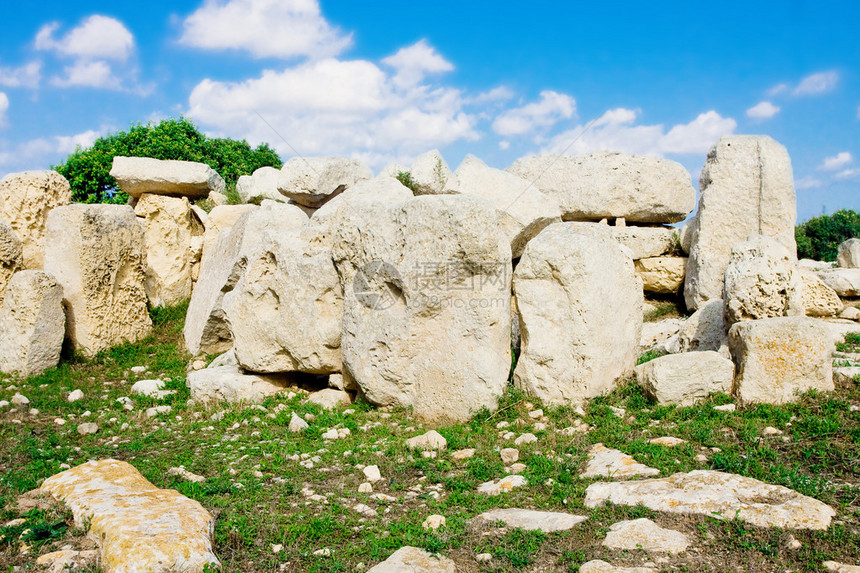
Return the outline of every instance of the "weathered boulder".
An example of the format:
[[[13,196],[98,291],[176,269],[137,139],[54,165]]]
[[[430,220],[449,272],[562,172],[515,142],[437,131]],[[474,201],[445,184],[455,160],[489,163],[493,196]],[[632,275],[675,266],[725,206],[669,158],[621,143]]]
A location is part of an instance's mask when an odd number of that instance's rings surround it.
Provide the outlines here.
[[[592,484],[587,488],[584,502],[586,507],[593,508],[608,502],[618,505],[635,506],[641,504],[653,510],[669,513],[692,514],[725,519],[737,519],[762,527],[778,527],[788,529],[827,529],[836,513],[831,507],[817,500],[781,486],[768,484],[751,478],[710,470],[698,470],[687,473],[678,473],[666,478],[611,483],[603,482]]]
[[[576,223],[557,223],[546,228],[528,244],[514,274],[513,286],[520,317],[522,349],[514,374],[514,384],[548,403],[577,404],[610,390],[616,381],[632,373],[636,359],[642,324],[642,284],[635,278],[632,261],[624,254],[606,226]]]
[[[662,405],[675,404],[685,406],[693,405],[699,400],[707,398],[709,394],[720,392],[727,394],[731,392],[734,373],[734,363],[713,350],[675,354],[658,357],[638,366],[636,370],[637,378],[645,393]]]
[[[278,181],[278,189],[281,194],[306,207],[318,208],[328,200],[361,180],[374,178],[372,171],[359,160],[346,158],[320,157],[293,157],[283,165]]]
[[[252,201],[258,201],[266,199],[274,200],[284,202],[285,198],[278,190],[278,181],[281,173],[279,169],[269,166],[266,166],[256,169],[251,176],[240,176],[236,185],[236,190],[243,203],[248,203]]]
[[[825,284],[831,288],[841,297],[860,297],[860,269],[833,268],[833,269],[818,271],[816,274]]]
[[[408,171],[414,184],[414,195],[437,194],[448,193],[452,189],[458,189],[457,176],[453,173],[438,150],[431,150],[417,157]]]
[[[797,400],[797,394],[813,389],[824,391],[835,390],[832,375],[831,355],[834,349],[831,334],[827,327],[815,319],[804,317],[781,317],[735,323],[729,331],[729,344],[736,367],[733,393],[744,402],[780,404]]]
[[[344,311],[341,345],[344,369],[372,404],[412,406],[418,419],[431,424],[465,420],[480,407],[495,408],[505,386],[510,364],[510,298],[511,260],[509,243],[498,233],[498,214],[488,201],[468,196],[437,195],[416,197],[390,206],[365,202],[345,211],[336,231],[333,252],[344,293]]]
[[[642,281],[644,291],[662,294],[675,294],[683,287],[687,257],[658,256],[640,259],[635,261],[635,274]]]
[[[369,569],[366,573],[454,573],[458,570],[453,560],[441,556],[437,556],[415,547],[406,546],[400,548],[384,561]]]
[[[192,283],[192,267],[195,261],[194,238],[202,235],[203,231],[192,212],[187,198],[146,193],[141,195],[134,209],[136,215],[141,218],[145,228],[144,233],[147,263],[145,288],[151,306],[172,306],[189,299],[191,295]]]
[[[0,371],[7,373],[16,372],[23,376],[31,376],[58,365],[65,329],[62,288],[54,277],[42,271],[20,271],[13,276],[8,286],[6,302],[0,310]]]
[[[860,238],[851,238],[841,243],[838,247],[837,263],[839,267],[846,268],[860,268]]]
[[[730,259],[733,245],[746,240],[752,234],[764,235],[775,239],[791,253],[796,253],[794,234],[796,218],[796,200],[790,158],[785,148],[771,138],[764,136],[740,136],[732,135],[723,137],[710,151],[700,177],[700,194],[698,212],[692,222],[689,257],[685,285],[685,297],[688,309],[695,310],[705,301],[718,298],[722,295],[724,275]]]
[[[326,410],[331,410],[341,406],[349,406],[352,402],[350,395],[345,391],[332,388],[327,388],[311,393],[307,398],[308,403],[315,404]]]
[[[495,509],[478,515],[475,519],[491,524],[499,521],[504,522],[509,528],[519,528],[527,530],[537,530],[547,533],[569,530],[586,520],[586,517],[567,513],[554,512],[512,508],[510,509]]]
[[[0,309],[2,307],[6,290],[9,283],[14,273],[23,268],[23,251],[21,242],[17,235],[9,224],[4,221],[0,220]]]
[[[660,226],[651,227],[635,226],[611,226],[610,229],[615,239],[629,250],[631,258],[635,260],[657,257],[672,253],[676,248],[678,241],[677,229]]]
[[[200,403],[216,402],[239,403],[260,403],[270,396],[284,391],[293,383],[293,379],[288,375],[257,375],[245,373],[236,366],[229,366],[212,367],[190,372],[187,377],[187,383],[192,399]]]
[[[89,536],[97,541],[101,554],[100,565],[105,571],[121,573],[144,571],[159,573],[186,571],[190,573],[202,573],[207,565],[221,566],[212,549],[214,519],[198,502],[188,498],[174,490],[158,489],[128,463],[111,459],[88,462],[50,477],[43,482],[39,490],[68,506],[78,527],[87,527]]]
[[[359,181],[329,201],[313,213],[312,220],[318,223],[328,225],[331,232],[339,225],[338,213],[339,209],[351,209],[355,206],[362,203],[374,203],[389,204],[411,199],[414,193],[396,179],[381,176],[373,179]]]
[[[211,192],[222,193],[225,188],[225,181],[216,171],[204,163],[174,160],[162,160],[144,157],[114,156],[110,175],[117,180],[120,189],[135,198],[147,193],[198,198],[207,197]]]
[[[650,476],[659,474],[660,470],[645,465],[638,462],[632,457],[619,450],[606,447],[603,443],[599,443],[592,446],[588,453],[585,468],[579,477],[588,478],[600,477],[627,478],[635,476]]]
[[[681,327],[679,331],[679,352],[704,351],[717,351],[726,358],[730,358],[728,347],[727,328],[724,321],[724,303],[722,299],[713,299],[702,304],[699,309],[690,316]]]
[[[204,253],[199,277],[190,301],[183,331],[187,349],[194,355],[203,352],[212,354],[225,352],[232,347],[232,337],[223,304],[224,295],[232,290],[242,276],[247,264],[247,259],[262,243],[267,231],[285,231],[298,228],[307,222],[307,216],[295,206],[264,200],[260,207],[244,213],[230,229],[222,232],[213,247]]]
[[[136,342],[151,333],[152,325],[148,312],[145,286],[146,255],[143,225],[139,222],[130,206],[74,204],[53,209],[49,214],[46,228],[45,271],[53,275],[62,286],[66,319],[66,336],[71,340],[73,347],[87,357],[92,357],[99,351],[124,342]]]
[[[435,430],[430,430],[424,434],[412,437],[405,441],[405,445],[409,448],[415,450],[431,451],[432,450],[445,450],[447,447],[447,440]]]
[[[215,243],[220,233],[225,230],[232,228],[243,214],[258,209],[257,205],[244,204],[242,205],[225,205],[214,207],[207,216],[205,223],[205,230],[203,236],[203,254],[207,253]]]
[[[795,257],[773,238],[755,234],[748,240],[737,245],[733,249],[725,274],[723,294],[725,321],[728,326],[742,320],[752,320],[776,317],[803,313],[798,306],[799,276],[795,276],[794,271],[796,264]]]
[[[645,155],[627,155],[614,152],[601,151],[583,155],[564,155],[548,154],[525,157],[518,160],[506,170],[532,183],[542,192],[556,199],[561,207],[563,220],[599,220],[605,218],[623,218],[630,222],[653,223],[671,223],[683,220],[695,208],[695,192],[690,181],[690,175],[682,165],[673,161]]]
[[[56,171],[30,171],[8,174],[0,180],[0,220],[8,222],[21,242],[24,268],[38,270],[43,269],[44,259],[45,231],[48,214],[54,208],[71,204],[71,190],[68,181]]]
[[[634,520],[630,520],[618,522],[612,525],[603,542],[604,547],[622,550],[635,550],[639,549],[650,552],[681,553],[691,544],[688,536],[679,531],[663,528],[647,518],[641,518]]]
[[[796,271],[799,281],[798,303],[804,310],[806,315],[815,317],[836,316],[843,310],[844,306],[837,293],[820,279],[814,272],[798,268]]]
[[[513,257],[519,258],[527,242],[535,236],[549,224],[561,221],[561,213],[557,200],[542,193],[530,182],[510,173],[489,167],[474,155],[468,155],[455,171],[455,177],[445,189],[445,193],[459,193],[482,197],[490,201],[498,211],[502,233],[510,243]]]

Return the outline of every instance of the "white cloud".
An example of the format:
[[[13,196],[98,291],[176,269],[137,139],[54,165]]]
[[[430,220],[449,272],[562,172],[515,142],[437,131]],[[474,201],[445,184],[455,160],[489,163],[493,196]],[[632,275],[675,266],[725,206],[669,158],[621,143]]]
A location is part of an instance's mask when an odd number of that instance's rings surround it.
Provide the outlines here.
[[[183,21],[183,33],[179,41],[185,45],[206,49],[233,49],[246,50],[256,57],[276,57],[287,58],[301,56],[324,58],[338,55],[352,44],[352,35],[345,35],[337,28],[330,25],[323,17],[317,0],[206,0],[202,6]]]
[[[774,116],[782,109],[768,101],[763,101],[750,108],[746,111],[746,115],[751,118],[761,120],[770,118]]]
[[[837,179],[851,179],[860,177],[860,168],[853,168],[849,169],[846,169],[836,174],[835,177]]]
[[[514,95],[512,90],[504,86],[499,86],[488,91],[480,93],[475,96],[469,97],[464,97],[463,102],[469,104],[476,104],[495,103],[511,99]]]
[[[453,70],[454,66],[439,55],[433,47],[427,44],[426,40],[423,39],[413,45],[403,48],[393,55],[383,59],[382,63],[391,67],[396,71],[392,81],[399,87],[407,87],[420,83],[428,73],[441,73]]]
[[[492,125],[492,129],[498,134],[506,136],[523,134],[532,131],[537,128],[545,128],[550,127],[563,119],[568,119],[574,116],[576,112],[576,102],[573,97],[550,90],[541,91],[539,100],[520,107],[507,110],[496,118]]]
[[[552,152],[585,153],[598,150],[618,151],[631,154],[644,154],[661,155],[669,153],[676,154],[693,154],[706,153],[715,142],[723,135],[732,133],[738,124],[731,118],[724,118],[713,110],[701,114],[689,123],[676,125],[667,131],[663,124],[647,125],[634,125],[638,113],[634,110],[618,108],[606,112],[592,124],[588,130],[582,125],[555,136],[541,151]]]
[[[103,61],[79,61],[72,65],[64,67],[65,77],[56,77],[52,78],[51,83],[56,86],[61,87],[89,87],[107,89],[120,89],[121,86],[117,78],[113,73],[109,64]]]
[[[785,83],[780,83],[767,90],[766,94],[772,97],[775,96],[780,95],[788,91],[790,88],[789,84]]]
[[[0,86],[16,88],[20,87],[27,88],[37,88],[41,78],[41,62],[37,61],[33,61],[18,67],[0,67]]]
[[[6,112],[8,111],[9,106],[9,102],[8,98],[6,94],[0,91],[0,128],[5,127],[7,124]]]
[[[101,59],[121,61],[126,61],[133,51],[135,44],[133,35],[119,20],[109,17],[98,15],[92,15],[70,31],[63,37],[58,39],[54,37],[61,24],[55,22],[47,24],[41,28],[36,37],[35,44],[36,49],[41,50],[53,51],[64,56],[85,59]]]
[[[851,153],[846,151],[847,152],[841,152],[834,156],[826,157],[818,168],[819,170],[830,171],[834,171],[842,168],[850,164],[853,160]]]
[[[795,180],[795,188],[799,190],[817,188],[821,187],[823,184],[823,182],[816,178],[811,176],[808,176]]]
[[[61,161],[79,145],[83,147],[91,146],[96,139],[106,133],[107,128],[97,130],[89,130],[81,133],[68,136],[59,135],[34,139],[18,144],[11,144],[5,141],[0,141],[0,174],[33,169],[47,169],[51,164]]]
[[[818,95],[832,91],[835,87],[839,79],[839,74],[835,71],[831,71],[815,73],[803,78],[796,88],[792,91],[795,96],[809,95]]]

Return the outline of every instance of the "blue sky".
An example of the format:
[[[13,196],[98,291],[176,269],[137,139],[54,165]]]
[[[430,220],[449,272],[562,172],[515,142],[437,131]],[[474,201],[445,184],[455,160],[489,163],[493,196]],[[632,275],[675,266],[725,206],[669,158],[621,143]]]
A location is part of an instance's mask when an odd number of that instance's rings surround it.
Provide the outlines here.
[[[681,162],[697,178],[709,147],[724,133],[769,134],[787,147],[793,160],[800,220],[845,207],[860,210],[860,2],[699,3],[681,2],[516,2],[251,0],[184,1],[139,3],[46,1],[6,3],[0,22],[0,173],[43,168],[62,160],[77,144],[86,146],[100,135],[141,122],[186,114],[209,134],[271,143],[285,159],[293,155],[290,145],[303,155],[350,155],[362,158],[376,170],[393,161],[408,165],[415,155],[438,147],[454,169],[468,152],[501,169],[524,154],[549,151],[585,152],[597,149],[656,154]]]

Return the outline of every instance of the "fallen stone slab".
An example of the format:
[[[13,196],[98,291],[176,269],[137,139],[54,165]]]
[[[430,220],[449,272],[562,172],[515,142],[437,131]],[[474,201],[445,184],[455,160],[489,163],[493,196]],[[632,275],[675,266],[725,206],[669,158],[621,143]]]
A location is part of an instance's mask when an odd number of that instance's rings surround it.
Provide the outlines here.
[[[643,476],[659,475],[660,470],[645,465],[638,462],[632,457],[616,449],[607,448],[604,444],[598,443],[591,448],[588,454],[585,470],[579,475],[584,478],[603,477],[626,478],[638,475]]]
[[[257,403],[264,401],[267,397],[284,391],[292,381],[291,377],[287,375],[261,375],[245,374],[236,366],[225,366],[214,368],[208,368],[188,373],[187,382],[193,400],[200,402]]]
[[[456,573],[457,569],[454,561],[442,556],[437,556],[414,547],[406,546],[399,549],[387,559],[367,571],[367,573]]]
[[[121,190],[135,198],[145,193],[191,197],[196,198],[207,197],[210,192],[222,193],[225,188],[224,179],[208,165],[197,162],[173,160],[163,160],[141,157],[114,156],[110,175],[116,179]]]
[[[512,509],[496,509],[480,514],[475,518],[490,523],[500,521],[504,522],[508,527],[530,530],[539,530],[545,533],[568,530],[587,519],[587,517],[564,513],[511,508]]]
[[[704,515],[724,519],[738,519],[762,527],[778,527],[788,529],[827,529],[836,513],[831,507],[817,500],[782,486],[768,484],[752,478],[711,470],[697,470],[687,473],[678,473],[666,478],[621,482],[601,482],[590,485],[587,489],[584,502],[586,507],[593,508],[608,502],[618,505],[634,506],[641,504],[653,510],[671,513]]]
[[[221,566],[212,549],[212,536],[214,529],[214,519],[199,503],[171,490],[158,489],[128,463],[111,459],[86,463],[46,479],[39,490],[68,505],[79,528],[89,523],[88,535],[98,543],[101,554],[101,567],[108,573],[165,572],[202,572],[206,565]]]
[[[604,546],[614,549],[629,550],[641,549],[647,551],[674,553],[679,553],[685,551],[690,543],[689,537],[681,532],[661,527],[649,519],[642,518],[638,519],[619,522],[612,525],[603,542]]]
[[[840,297],[860,297],[860,269],[848,268],[836,268],[832,269],[819,271],[815,274],[828,286],[832,288]]]
[[[611,226],[609,228],[614,238],[622,245],[628,249],[632,259],[637,260],[665,255],[674,251],[678,240],[677,229],[661,226],[652,227],[632,226]]]
[[[582,565],[579,569],[580,573],[657,573],[658,569],[650,567],[632,567],[614,566],[607,562],[600,560],[592,560]]]
[[[637,380],[647,396],[654,398],[661,405],[675,404],[685,406],[690,406],[714,393],[721,392],[727,394],[731,392],[734,370],[734,363],[717,352],[710,350],[698,352],[689,352],[658,357],[636,367]]]

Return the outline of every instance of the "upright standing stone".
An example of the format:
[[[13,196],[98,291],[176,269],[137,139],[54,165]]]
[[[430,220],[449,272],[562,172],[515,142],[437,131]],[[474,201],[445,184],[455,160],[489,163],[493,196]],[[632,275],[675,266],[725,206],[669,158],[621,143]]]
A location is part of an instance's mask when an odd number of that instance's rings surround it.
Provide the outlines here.
[[[860,268],[860,238],[851,238],[841,243],[838,248],[838,254],[837,258],[838,266],[844,268]]]
[[[0,371],[7,373],[16,372],[23,376],[31,376],[58,365],[64,334],[65,319],[62,301],[62,288],[53,276],[41,271],[22,271],[15,274],[9,284],[6,303],[0,310]]]
[[[695,310],[705,301],[722,297],[723,280],[733,246],[754,234],[772,237],[786,248],[789,253],[796,253],[794,234],[796,218],[796,202],[790,158],[785,148],[771,138],[764,136],[723,136],[710,151],[700,178],[701,195],[697,214],[691,224],[691,245],[684,290],[687,308]]]
[[[476,197],[441,195],[419,196],[393,205],[359,204],[343,213],[332,250],[344,293],[344,314],[341,345],[345,370],[356,382],[370,402],[380,405],[412,406],[418,419],[434,424],[466,420],[481,407],[495,408],[506,384],[510,363],[510,298],[511,256],[509,244],[498,232],[498,217],[491,203]]]
[[[616,381],[633,373],[642,326],[642,285],[635,277],[632,261],[625,255],[607,227],[575,223],[559,223],[549,226],[529,243],[514,273],[513,288],[520,315],[522,349],[514,374],[514,383],[548,403],[577,404],[610,390]]]
[[[258,209],[258,205],[248,204],[241,205],[223,205],[213,208],[208,215],[204,224],[205,229],[203,237],[203,243],[202,247],[204,256],[216,242],[220,233],[225,230],[230,229],[239,219],[244,213]]]
[[[22,245],[17,235],[9,224],[4,221],[0,220],[0,309],[2,307],[7,286],[14,273],[20,270],[23,266],[23,254]]]
[[[22,243],[24,268],[37,270],[43,268],[45,228],[48,214],[52,208],[71,204],[71,190],[68,181],[56,171],[28,171],[6,175],[0,182],[0,219],[7,221],[15,232]]]
[[[53,209],[49,215],[46,232],[45,271],[54,275],[62,286],[66,316],[66,333],[76,350],[90,358],[102,350],[123,342],[136,342],[151,333],[152,325],[148,312],[144,285],[145,279],[146,257],[143,225],[136,218],[130,206],[77,204]]]
[[[201,198],[206,197],[212,192],[221,193],[225,190],[225,181],[217,172],[204,163],[174,160],[162,160],[145,157],[136,157],[114,156],[110,175],[116,179],[121,190],[136,198],[145,193]]]

